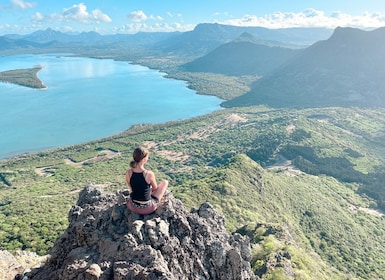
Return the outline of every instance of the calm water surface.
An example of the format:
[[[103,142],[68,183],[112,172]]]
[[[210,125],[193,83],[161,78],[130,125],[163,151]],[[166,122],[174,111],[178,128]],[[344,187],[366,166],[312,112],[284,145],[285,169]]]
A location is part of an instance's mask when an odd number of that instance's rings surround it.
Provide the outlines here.
[[[193,91],[188,89],[185,82],[164,78],[162,73],[145,67],[111,60],[104,60],[53,55],[20,55],[0,57],[0,71],[28,68],[38,65],[44,66],[38,75],[46,86],[47,90],[37,90],[10,84],[0,83],[0,159],[11,157],[26,152],[32,152],[80,143],[105,137],[124,131],[134,124],[149,123],[161,123],[172,120],[186,119],[192,117],[209,113],[220,108],[221,100],[215,97],[198,95]]]

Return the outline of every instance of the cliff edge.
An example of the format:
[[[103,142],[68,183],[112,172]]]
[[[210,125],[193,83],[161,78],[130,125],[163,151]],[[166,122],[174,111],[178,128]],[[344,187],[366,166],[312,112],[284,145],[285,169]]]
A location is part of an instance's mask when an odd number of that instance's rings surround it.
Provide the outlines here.
[[[224,218],[217,213],[209,203],[204,203],[197,209],[193,209],[188,213],[181,201],[173,197],[171,193],[167,194],[164,203],[154,214],[142,216],[131,212],[124,206],[126,198],[122,192],[115,194],[107,193],[97,186],[88,185],[81,192],[76,206],[72,207],[69,213],[69,225],[65,233],[58,239],[50,253],[50,258],[42,267],[34,269],[23,276],[29,279],[184,279],[257,279],[250,268],[251,252],[249,238],[238,233],[230,234],[225,229]]]

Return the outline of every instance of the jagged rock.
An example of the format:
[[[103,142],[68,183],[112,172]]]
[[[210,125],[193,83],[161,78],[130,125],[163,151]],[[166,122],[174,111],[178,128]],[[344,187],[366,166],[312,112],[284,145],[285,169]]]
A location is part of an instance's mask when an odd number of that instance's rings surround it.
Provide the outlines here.
[[[176,199],[169,192],[163,204],[153,215],[139,215],[131,212],[125,207],[123,193],[113,194],[106,193],[96,186],[89,185],[81,191],[77,205],[72,207],[69,213],[69,226],[67,230],[56,243],[51,252],[51,257],[45,265],[28,273],[28,279],[181,279],[257,279],[250,268],[251,252],[249,238],[238,233],[230,234],[226,232],[224,220],[212,207],[209,203],[202,204],[199,209],[193,209],[188,213],[180,200]]]

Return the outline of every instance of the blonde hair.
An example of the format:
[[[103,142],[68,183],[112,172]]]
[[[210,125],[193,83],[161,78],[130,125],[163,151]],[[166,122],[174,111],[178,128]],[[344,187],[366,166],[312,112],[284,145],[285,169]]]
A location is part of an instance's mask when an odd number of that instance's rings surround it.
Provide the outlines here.
[[[130,163],[131,168],[133,168],[137,166],[139,162],[147,156],[149,155],[149,154],[148,150],[142,147],[138,147],[134,149],[133,154],[133,159]]]

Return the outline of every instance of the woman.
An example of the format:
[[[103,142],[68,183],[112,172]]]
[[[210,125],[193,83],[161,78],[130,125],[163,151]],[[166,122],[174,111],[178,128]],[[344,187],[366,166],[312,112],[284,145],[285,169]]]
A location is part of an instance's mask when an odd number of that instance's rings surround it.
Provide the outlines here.
[[[126,171],[126,179],[130,192],[130,196],[126,204],[129,210],[139,214],[148,214],[152,213],[157,209],[162,198],[168,186],[168,180],[161,181],[158,186],[155,176],[153,172],[145,169],[144,166],[148,160],[149,153],[144,147],[137,147],[133,153],[133,159],[130,163],[131,169]]]

